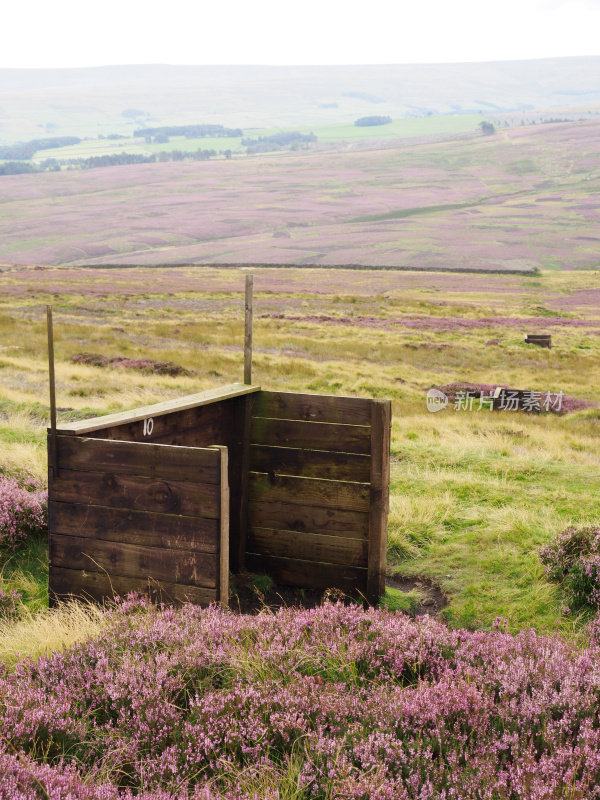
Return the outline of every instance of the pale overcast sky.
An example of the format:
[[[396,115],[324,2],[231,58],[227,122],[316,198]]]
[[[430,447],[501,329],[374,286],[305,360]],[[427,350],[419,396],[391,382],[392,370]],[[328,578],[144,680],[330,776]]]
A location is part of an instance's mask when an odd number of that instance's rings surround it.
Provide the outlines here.
[[[519,59],[600,54],[600,0],[377,0],[194,0],[103,0],[99,3],[80,0],[30,0],[7,3],[2,12],[0,67],[72,67],[119,64],[364,64],[448,62]]]

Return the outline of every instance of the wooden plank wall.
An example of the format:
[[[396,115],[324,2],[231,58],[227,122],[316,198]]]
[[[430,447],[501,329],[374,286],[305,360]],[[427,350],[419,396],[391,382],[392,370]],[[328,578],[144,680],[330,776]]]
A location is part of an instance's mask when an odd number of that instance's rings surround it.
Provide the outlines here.
[[[230,493],[230,566],[236,572],[242,565],[240,558],[240,541],[247,514],[245,502],[247,471],[243,466],[244,414],[251,397],[241,396],[228,399],[220,399],[210,404],[150,417],[152,425],[145,419],[132,422],[125,422],[87,434],[90,438],[95,438],[207,448],[217,444],[228,448],[228,470]]]
[[[61,435],[56,437],[58,476],[50,469],[49,498],[50,595],[53,600],[71,595],[100,599],[134,590],[147,591],[165,601],[189,601],[204,604],[216,601],[228,602],[228,584],[229,504],[227,470],[227,447],[202,448]],[[54,445],[49,436],[50,455]]]
[[[355,398],[261,391],[252,397],[248,521],[246,559],[249,568],[269,574],[278,582],[316,589],[339,588],[347,592],[359,592],[373,602],[384,592],[389,482],[389,451],[391,420],[391,402]]]

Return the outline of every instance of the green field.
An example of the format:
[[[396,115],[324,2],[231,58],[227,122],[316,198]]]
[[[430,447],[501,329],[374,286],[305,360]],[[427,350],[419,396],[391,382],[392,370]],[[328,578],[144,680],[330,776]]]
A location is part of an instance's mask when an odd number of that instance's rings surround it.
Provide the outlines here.
[[[457,134],[476,131],[483,117],[476,114],[461,114],[399,119],[385,125],[362,127],[351,124],[339,124],[311,126],[300,126],[296,128],[254,128],[244,129],[244,137],[255,138],[291,131],[316,134],[318,143],[355,142],[370,140],[387,140]],[[32,161],[39,163],[47,158],[65,159],[84,158],[121,153],[148,155],[165,151],[181,150],[189,152],[199,149],[213,149],[219,152],[229,149],[233,152],[246,153],[241,137],[217,137],[187,138],[183,136],[172,136],[168,143],[147,143],[140,136],[114,140],[108,139],[87,139],[78,144],[56,149],[38,151]]]

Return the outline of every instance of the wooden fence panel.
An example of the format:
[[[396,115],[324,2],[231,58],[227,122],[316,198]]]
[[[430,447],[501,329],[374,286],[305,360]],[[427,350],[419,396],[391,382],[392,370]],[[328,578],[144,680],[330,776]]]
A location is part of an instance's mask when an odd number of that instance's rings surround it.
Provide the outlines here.
[[[179,446],[185,448],[209,448],[215,445],[228,447],[229,521],[230,556],[231,568],[235,570],[242,567],[245,547],[245,529],[247,517],[248,433],[250,419],[249,410],[252,399],[259,390],[258,386],[239,383],[132,410],[81,421],[61,424],[57,433],[74,438],[86,437],[95,439],[137,443],[149,443]],[[103,468],[114,471],[111,465],[114,460],[110,446],[105,446],[94,453],[101,461]],[[214,483],[213,478],[204,473],[202,482]],[[176,480],[178,473],[175,464],[169,478]],[[194,462],[194,470],[206,470],[199,462]],[[178,455],[183,471],[185,454]],[[128,472],[126,464],[117,474],[124,475]],[[123,457],[127,461],[127,451],[122,449]],[[61,446],[65,449],[69,446],[65,443]]]
[[[150,587],[154,593],[163,591],[176,599],[202,598],[201,602],[228,601],[228,543],[229,513],[227,447],[198,448],[60,435],[56,439],[58,457],[58,475],[49,474],[50,591],[53,599],[80,592],[96,600],[134,586]]]
[[[391,403],[357,398],[260,391],[253,398],[250,437],[250,464],[247,563],[252,568],[267,572],[278,582],[318,589],[337,588],[376,600],[384,592],[389,482],[389,448],[391,417]]]

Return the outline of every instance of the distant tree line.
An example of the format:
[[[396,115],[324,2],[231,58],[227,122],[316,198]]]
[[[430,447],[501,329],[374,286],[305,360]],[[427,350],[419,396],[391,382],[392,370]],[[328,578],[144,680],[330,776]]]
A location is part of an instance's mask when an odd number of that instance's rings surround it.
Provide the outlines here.
[[[289,147],[293,149],[303,144],[309,143],[318,141],[315,133],[305,134],[298,132],[281,132],[275,134],[254,138],[248,137],[241,140],[242,145],[246,147],[248,154],[252,154],[277,150]]]
[[[146,127],[134,130],[133,135],[137,137],[176,136],[184,136],[188,138],[221,137],[239,137],[243,136],[243,131],[239,128],[227,128],[221,125],[213,124],[199,124],[195,125]]]
[[[62,137],[51,137],[31,140],[26,142],[21,142],[6,146],[0,146],[0,159],[13,160],[29,160],[37,151],[41,150],[57,148],[78,144],[82,141],[79,137],[66,136]]]
[[[0,165],[0,176],[28,173],[36,173],[52,171],[58,171],[63,167],[70,169],[89,169],[101,167],[188,160],[205,161],[217,156],[218,152],[213,149],[199,149],[195,151],[183,151],[179,150],[165,151],[148,155],[126,153],[110,154],[84,158],[54,159],[48,159],[38,164],[20,161],[8,161]],[[226,150],[222,153],[227,158],[231,158],[231,150]]]
[[[174,161],[195,160],[205,161],[218,155],[217,151],[213,149],[199,149],[195,151],[184,151],[180,150],[166,151],[148,155],[124,153],[102,155],[85,158],[74,158],[61,161],[62,165],[87,169],[101,167]]]
[[[12,175],[26,173],[40,172],[42,170],[36,165],[34,165],[26,161],[8,161],[4,163],[0,163],[0,175]]]
[[[359,118],[360,119],[355,120],[354,125],[359,127],[366,126],[376,126],[388,124],[392,122],[392,118],[389,116],[373,115]]]

